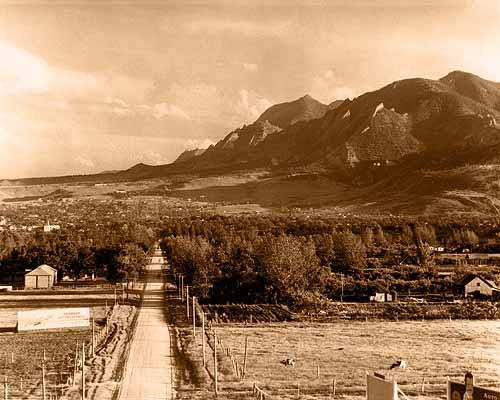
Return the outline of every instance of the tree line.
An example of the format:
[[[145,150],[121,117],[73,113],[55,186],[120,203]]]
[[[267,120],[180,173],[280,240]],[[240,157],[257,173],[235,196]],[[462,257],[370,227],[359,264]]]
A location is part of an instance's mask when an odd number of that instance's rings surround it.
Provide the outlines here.
[[[494,221],[462,221],[461,225],[452,220],[432,224],[427,221],[404,219],[368,220],[345,220],[276,216],[234,217],[206,216],[178,218],[166,221],[161,236],[161,243],[175,274],[181,274],[201,301],[216,303],[264,303],[273,302],[297,306],[340,298],[365,299],[376,292],[421,293],[450,293],[455,289],[453,279],[438,277],[432,247],[440,245],[455,249],[468,247],[474,251],[500,250],[500,230]]]
[[[6,283],[13,283],[21,281],[26,270],[31,270],[42,264],[47,264],[57,269],[60,278],[67,276],[73,279],[78,279],[87,274],[103,277],[112,282],[117,282],[137,278],[142,267],[146,264],[149,250],[155,241],[155,233],[143,225],[130,223],[113,226],[87,226],[84,232],[79,227],[67,227],[61,231],[45,232],[16,232],[4,231],[0,232],[0,279]]]

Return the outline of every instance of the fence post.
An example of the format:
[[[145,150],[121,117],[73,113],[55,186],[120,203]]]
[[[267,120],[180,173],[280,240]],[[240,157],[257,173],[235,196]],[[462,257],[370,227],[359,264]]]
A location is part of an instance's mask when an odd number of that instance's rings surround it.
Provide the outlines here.
[[[243,364],[242,378],[241,376],[242,381],[243,380],[245,379],[246,370],[247,358],[248,340],[248,335],[246,335],[245,338],[244,359]]]
[[[206,364],[206,358],[205,339],[205,314],[202,310],[202,343],[203,361],[203,365],[205,368]]]
[[[186,286],[186,313],[188,319],[190,315],[189,306],[189,286]]]
[[[82,372],[81,370],[82,384],[81,388],[82,392],[81,394],[82,396],[82,400],[85,400],[85,344],[83,341],[82,346]]]
[[[214,332],[214,372],[215,388],[215,392],[216,396],[218,392],[218,375],[217,356],[217,338],[215,330]]]
[[[196,336],[196,321],[195,304],[196,298],[194,295],[192,298],[192,310],[193,328],[193,336]]]
[[[43,400],[46,400],[46,391],[45,372],[45,348],[43,351],[42,370],[42,395]]]
[[[76,376],[78,364],[77,361],[78,363],[78,338],[76,341],[75,354],[74,367],[73,374],[73,378],[72,387],[76,386],[75,385]]]
[[[92,340],[91,345],[92,357],[96,356],[95,355],[95,320],[93,316],[92,318]]]
[[[8,400],[8,387],[7,378],[5,375],[4,380],[4,400]]]

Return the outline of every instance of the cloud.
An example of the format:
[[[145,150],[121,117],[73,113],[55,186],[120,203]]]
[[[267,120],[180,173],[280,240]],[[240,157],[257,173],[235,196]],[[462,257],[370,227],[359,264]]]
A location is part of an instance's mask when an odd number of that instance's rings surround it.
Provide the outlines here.
[[[214,145],[216,143],[212,140],[207,138],[203,139],[188,139],[186,142],[186,148],[187,150],[191,150],[199,148],[204,149],[208,148],[210,145]]]
[[[357,95],[357,91],[353,88],[343,84],[341,79],[335,74],[333,70],[329,69],[313,77],[311,88],[311,95],[324,103],[329,103],[335,100],[342,100],[348,98],[352,98]]]
[[[175,117],[183,119],[190,119],[189,115],[183,110],[179,106],[172,105],[165,103],[160,103],[153,106],[153,115],[159,119],[166,116],[169,117]]]
[[[257,64],[253,63],[243,63],[241,64],[244,70],[251,72],[256,72],[259,70],[259,66]]]
[[[264,36],[280,37],[285,35],[291,31],[291,24],[287,21],[283,21],[273,20],[272,23],[266,20],[226,19],[215,17],[216,18],[192,19],[184,24],[184,28],[191,34],[202,34],[206,35],[223,34],[235,34],[250,37],[266,37]]]
[[[75,159],[76,162],[80,164],[84,167],[88,169],[92,169],[96,167],[95,166],[94,162],[90,159],[84,156],[80,155],[78,155]]]
[[[272,102],[253,91],[245,89],[240,89],[238,94],[239,96],[238,102],[236,103],[235,112],[247,123],[252,122],[256,119],[267,109],[272,106]]]

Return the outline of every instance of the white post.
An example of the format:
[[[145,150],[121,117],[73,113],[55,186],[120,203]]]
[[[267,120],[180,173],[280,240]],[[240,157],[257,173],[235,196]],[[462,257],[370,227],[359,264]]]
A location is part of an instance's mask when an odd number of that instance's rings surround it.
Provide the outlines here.
[[[46,391],[45,372],[45,348],[43,351],[42,370],[42,395],[43,400],[46,400]]]
[[[203,365],[205,368],[206,364],[206,360],[205,337],[205,314],[206,313],[202,312],[202,343],[203,361]]]
[[[82,391],[81,396],[82,394],[82,400],[85,400],[85,344],[83,341],[82,346],[82,371],[81,375],[82,381],[81,389]]]
[[[196,336],[196,318],[195,307],[195,303],[196,297],[194,296],[192,296],[192,311],[193,329],[193,336]]]
[[[215,392],[216,396],[218,392],[218,375],[217,356],[217,337],[215,331],[214,332],[214,372],[215,388]]]

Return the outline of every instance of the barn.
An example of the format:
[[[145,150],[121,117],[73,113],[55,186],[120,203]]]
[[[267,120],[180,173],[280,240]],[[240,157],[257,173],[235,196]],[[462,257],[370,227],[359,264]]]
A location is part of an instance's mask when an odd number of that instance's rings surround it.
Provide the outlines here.
[[[485,279],[478,275],[470,274],[461,282],[464,288],[465,297],[500,297],[500,288],[498,288],[494,282]]]
[[[31,271],[25,274],[25,289],[48,289],[57,283],[57,270],[49,265],[44,264]]]

